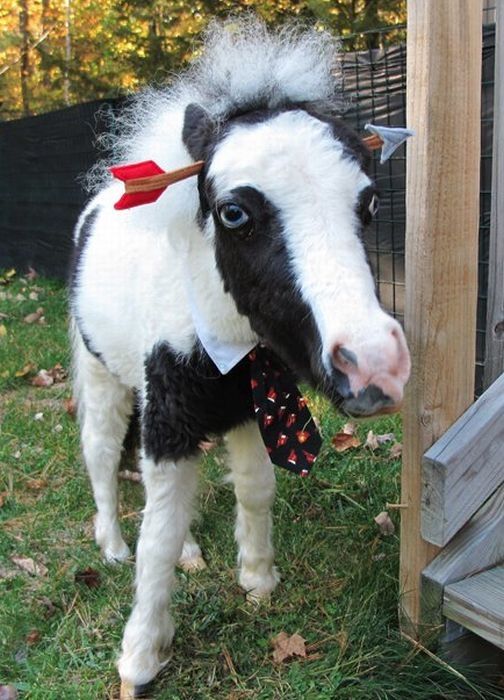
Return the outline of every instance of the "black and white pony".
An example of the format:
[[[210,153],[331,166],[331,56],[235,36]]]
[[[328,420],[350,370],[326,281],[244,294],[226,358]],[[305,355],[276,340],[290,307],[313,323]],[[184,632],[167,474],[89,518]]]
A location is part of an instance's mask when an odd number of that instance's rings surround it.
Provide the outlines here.
[[[324,391],[342,410],[365,416],[400,402],[410,369],[407,345],[400,325],[380,308],[360,235],[377,207],[375,187],[368,173],[370,153],[357,135],[335,116],[341,101],[336,75],[338,46],[327,33],[286,28],[271,34],[259,21],[250,19],[211,26],[201,55],[172,88],[139,96],[125,116],[114,145],[115,163],[153,159],[168,171],[204,159],[203,173],[172,186],[155,203],[125,211],[114,210],[122,185],[95,177],[100,190],[82,214],[76,230],[72,291],[75,379],[84,454],[97,506],[96,539],[107,560],[121,560],[130,555],[119,528],[117,512],[117,467],[135,396],[139,397],[142,443],[141,467],[146,493],[146,504],[136,556],[136,598],[125,630],[119,666],[124,697],[133,697],[133,687],[148,682],[159,672],[175,631],[169,609],[175,565],[180,560],[188,567],[202,566],[201,552],[190,532],[200,442],[211,435],[225,435],[237,505],[236,534],[240,585],[254,598],[269,596],[279,579],[273,560],[270,510],[276,486],[273,469],[254,418],[246,358],[222,375],[203,348],[196,326],[202,323],[216,347],[245,346],[263,342],[301,379]]]

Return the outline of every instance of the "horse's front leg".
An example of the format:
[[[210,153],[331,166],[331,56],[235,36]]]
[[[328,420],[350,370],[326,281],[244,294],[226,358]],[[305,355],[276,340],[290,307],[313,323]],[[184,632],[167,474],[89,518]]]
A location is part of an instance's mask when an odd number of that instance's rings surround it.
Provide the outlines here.
[[[228,433],[227,444],[230,459],[231,479],[234,485],[237,502],[237,514],[235,535],[238,546],[239,582],[242,588],[247,592],[249,599],[267,598],[278,582],[279,576],[273,564],[274,554],[271,538],[272,524],[270,512],[275,492],[275,479],[273,467],[261,438],[258,426],[255,422],[250,422]]]
[[[142,470],[146,493],[146,505],[138,543],[136,559],[136,594],[133,609],[125,629],[118,666],[121,679],[121,700],[133,698],[135,686],[142,686],[153,679],[166,661],[174,633],[174,626],[169,608],[174,582],[175,567],[180,556],[189,527],[197,481],[197,459],[183,460],[176,463],[169,461],[156,462],[145,457],[142,462]]]

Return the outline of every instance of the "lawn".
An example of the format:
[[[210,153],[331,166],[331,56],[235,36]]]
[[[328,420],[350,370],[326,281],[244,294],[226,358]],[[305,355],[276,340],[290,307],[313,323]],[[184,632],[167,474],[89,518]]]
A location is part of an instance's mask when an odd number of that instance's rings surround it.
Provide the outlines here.
[[[400,457],[390,455],[391,441],[372,449],[364,445],[369,429],[377,436],[393,432],[400,443],[400,421],[396,416],[362,423],[356,429],[362,444],[338,454],[330,442],[344,423],[319,396],[310,398],[325,437],[324,451],[311,476],[304,480],[278,469],[278,494],[274,510],[276,559],[283,578],[268,607],[251,608],[237,584],[232,526],[234,503],[231,487],[224,482],[223,453],[218,449],[204,460],[200,492],[200,516],[195,529],[209,568],[193,576],[180,572],[175,602],[176,632],[172,659],[149,695],[155,700],[330,699],[394,700],[503,698],[504,690],[490,687],[474,669],[460,669],[462,676],[403,640],[398,633],[398,511],[390,512],[397,533],[384,535],[373,519],[390,503],[399,502]],[[16,275],[0,287],[0,524],[0,683],[16,686],[20,698],[47,700],[93,700],[118,697],[118,681],[115,662],[132,598],[133,562],[115,566],[103,564],[92,537],[94,506],[80,454],[77,426],[68,409],[71,390],[68,380],[41,388],[31,384],[40,369],[69,366],[66,294],[61,283],[41,279],[27,280]],[[121,519],[128,543],[136,542],[143,499],[141,484],[121,482]],[[300,634],[306,641],[307,657],[274,664],[270,640],[281,632]],[[25,317],[42,307],[44,322],[25,323]],[[92,574],[85,580],[78,574],[90,569]],[[20,567],[38,567],[30,573]]]

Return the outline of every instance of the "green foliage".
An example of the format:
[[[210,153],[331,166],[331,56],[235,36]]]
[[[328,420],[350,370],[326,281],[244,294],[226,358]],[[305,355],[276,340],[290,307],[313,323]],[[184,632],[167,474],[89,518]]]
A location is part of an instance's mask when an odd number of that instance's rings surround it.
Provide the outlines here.
[[[343,49],[375,48],[387,41],[404,38],[402,34],[368,32],[382,26],[402,25],[405,20],[406,0],[246,0],[239,2],[231,0],[141,0],[70,0],[68,19],[64,3],[53,0],[21,0],[4,0],[0,16],[0,119],[16,118],[25,113],[38,113],[73,103],[123,94],[136,89],[147,83],[168,81],[172,73],[185,64],[193,55],[199,35],[211,18],[256,11],[271,25],[295,18],[329,29],[344,38]],[[19,20],[22,5],[26,5],[27,23],[22,27]]]

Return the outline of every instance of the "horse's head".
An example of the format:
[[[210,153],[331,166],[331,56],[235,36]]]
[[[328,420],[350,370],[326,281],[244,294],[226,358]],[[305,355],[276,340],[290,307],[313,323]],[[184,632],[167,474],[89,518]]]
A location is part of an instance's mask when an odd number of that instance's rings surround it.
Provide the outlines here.
[[[337,119],[307,105],[292,105],[284,109],[248,112],[217,125],[201,107],[192,104],[186,110],[183,137],[188,150],[196,160],[206,160],[199,182],[202,226],[214,241],[217,264],[226,289],[233,297],[240,312],[248,317],[253,328],[299,377],[322,389],[337,404],[352,415],[369,415],[399,405],[410,370],[409,353],[401,326],[380,307],[362,242],[362,231],[375,214],[378,202],[375,187],[368,174],[369,153],[357,135]]]

